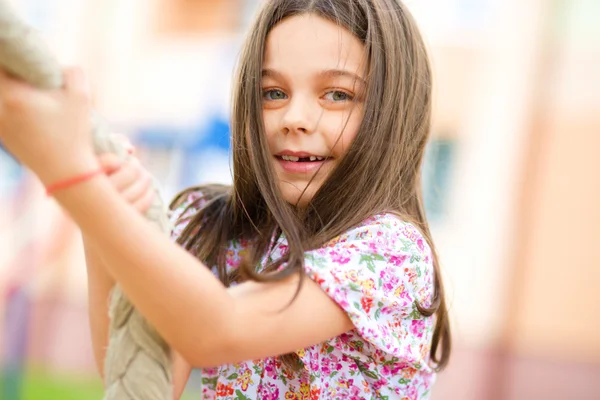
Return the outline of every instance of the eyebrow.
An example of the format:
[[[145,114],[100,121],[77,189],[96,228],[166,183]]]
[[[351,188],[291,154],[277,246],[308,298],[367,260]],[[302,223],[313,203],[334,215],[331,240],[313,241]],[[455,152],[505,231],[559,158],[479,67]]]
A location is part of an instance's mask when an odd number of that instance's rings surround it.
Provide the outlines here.
[[[347,70],[337,69],[328,69],[319,73],[318,75],[323,78],[348,77],[366,86],[366,81],[361,77],[355,73],[351,72]],[[262,69],[262,77],[283,78],[282,74],[274,70],[270,69]]]

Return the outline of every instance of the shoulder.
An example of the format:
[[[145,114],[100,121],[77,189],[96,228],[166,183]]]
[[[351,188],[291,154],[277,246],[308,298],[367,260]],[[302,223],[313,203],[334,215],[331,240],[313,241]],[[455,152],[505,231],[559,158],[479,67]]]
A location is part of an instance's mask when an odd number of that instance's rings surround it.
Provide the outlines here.
[[[392,214],[380,214],[367,219],[357,226],[330,241],[320,248],[307,252],[305,259],[305,268],[311,278],[330,288],[338,285],[347,286],[343,292],[352,291],[373,296],[373,292],[379,292],[379,296],[403,297],[407,300],[416,300],[427,305],[432,300],[434,283],[434,269],[431,249],[426,239],[414,225]]]
[[[306,261],[317,266],[321,266],[329,269],[334,267],[344,269],[350,268],[367,269],[373,273],[377,273],[376,269],[388,269],[393,267],[397,274],[403,274],[409,272],[408,267],[419,269],[419,275],[431,269],[432,265],[432,254],[431,249],[426,239],[414,225],[392,214],[379,214],[365,220],[360,224],[329,241],[319,248],[307,252]]]
[[[305,258],[305,269],[309,278],[316,282],[349,316],[360,336],[381,351],[415,365],[426,359],[434,320],[418,313],[417,304],[426,307],[431,305],[434,293],[434,270],[431,250],[424,235],[412,224],[392,214],[382,214],[371,217],[327,243],[322,247],[308,252]]]
[[[401,253],[405,255],[409,254],[426,262],[431,260],[431,249],[425,237],[412,223],[405,221],[393,214],[385,213],[370,217],[357,226],[326,243],[323,249],[340,248],[348,248],[353,249],[357,252],[374,253],[379,254],[393,263],[397,263],[396,256]]]

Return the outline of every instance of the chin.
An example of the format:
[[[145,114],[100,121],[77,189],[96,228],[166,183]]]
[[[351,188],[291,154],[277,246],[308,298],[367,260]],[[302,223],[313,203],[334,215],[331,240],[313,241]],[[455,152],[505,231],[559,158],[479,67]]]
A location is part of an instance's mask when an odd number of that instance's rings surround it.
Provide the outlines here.
[[[300,208],[306,207],[309,203],[314,195],[314,191],[310,188],[302,194],[302,191],[295,188],[291,188],[281,188],[282,198],[287,202],[291,204]],[[300,198],[301,195],[303,196]]]

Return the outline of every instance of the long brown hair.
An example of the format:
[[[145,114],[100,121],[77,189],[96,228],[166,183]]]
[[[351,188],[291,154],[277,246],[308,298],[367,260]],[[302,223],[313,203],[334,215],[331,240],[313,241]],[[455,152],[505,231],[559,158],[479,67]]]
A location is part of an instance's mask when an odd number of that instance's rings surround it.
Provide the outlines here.
[[[267,0],[259,13],[242,50],[233,97],[233,108],[231,124],[233,155],[233,186],[210,185],[188,189],[174,199],[172,207],[178,206],[188,191],[199,190],[208,202],[190,221],[178,241],[208,265],[217,267],[220,280],[226,285],[248,279],[259,281],[276,281],[295,273],[304,273],[304,251],[319,247],[373,215],[390,211],[416,226],[427,240],[432,250],[435,273],[435,296],[429,308],[416,304],[423,316],[436,315],[430,358],[440,370],[448,364],[451,342],[448,314],[438,261],[423,207],[420,177],[422,160],[430,130],[432,79],[427,52],[415,22],[403,4],[396,0]],[[367,57],[367,88],[363,121],[355,138],[345,155],[307,206],[300,210],[282,199],[271,163],[272,156],[268,150],[262,116],[262,97],[261,76],[266,38],[272,28],[286,18],[304,13],[311,13],[331,21],[353,33],[365,46]],[[256,273],[256,266],[265,253],[274,233],[284,233],[290,249],[285,256],[267,267],[268,275]],[[227,275],[225,255],[228,242],[242,239],[252,242],[250,255],[233,274]],[[283,262],[288,263],[283,270],[274,272]]]

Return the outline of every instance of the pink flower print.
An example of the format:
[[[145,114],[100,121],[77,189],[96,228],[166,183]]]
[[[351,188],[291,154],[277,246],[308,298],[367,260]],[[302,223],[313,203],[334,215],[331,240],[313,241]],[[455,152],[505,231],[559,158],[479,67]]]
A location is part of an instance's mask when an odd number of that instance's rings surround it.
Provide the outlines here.
[[[373,388],[378,391],[380,389],[385,385],[389,382],[388,381],[385,377],[381,377],[380,379],[373,383]]]
[[[279,391],[278,387],[274,384],[267,382],[261,384],[258,390],[259,398],[263,400],[278,400],[279,398]]]
[[[330,375],[332,372],[337,371],[342,369],[342,364],[340,363],[338,358],[334,355],[329,355],[331,356],[325,357],[323,358],[321,366],[321,371],[323,374]]]
[[[411,333],[419,338],[423,338],[423,333],[425,329],[425,322],[422,318],[418,320],[412,320],[410,331]]]
[[[316,371],[320,370],[319,369],[320,364],[320,360],[318,356],[318,353],[314,352],[311,352],[309,361],[310,369]]]
[[[380,272],[380,278],[382,279],[383,287],[385,293],[389,293],[395,289],[399,282],[399,278],[394,274],[394,270],[390,268],[386,268]]]
[[[347,356],[345,354],[343,355],[342,356],[342,362],[345,363],[345,367],[350,371],[357,371],[358,369],[358,365],[352,360]]]
[[[407,392],[409,400],[418,400],[419,394],[416,385],[410,385]]]
[[[377,253],[379,252],[378,246],[376,242],[369,242],[369,248],[372,252]]]
[[[347,298],[345,293],[338,289],[335,290],[335,295],[333,296],[338,304],[338,305],[344,309],[347,309],[350,305]]]
[[[398,306],[399,305],[395,302],[391,304],[385,306],[380,309],[381,314],[388,315],[392,314],[393,313],[397,310]]]
[[[342,252],[331,251],[330,253],[332,262],[342,265],[343,265],[347,264],[350,260],[350,259],[346,254],[342,254]]]
[[[417,241],[417,246],[423,253],[424,249],[424,243],[422,238],[419,238]]]
[[[398,372],[402,370],[402,365],[397,363],[391,364],[387,363],[389,364],[384,364],[382,370],[382,375],[389,377],[390,376],[395,376],[399,373]]]
[[[389,257],[389,262],[396,266],[401,266],[405,261],[408,257],[408,256],[403,254],[403,255]]]
[[[360,400],[364,399],[364,395],[359,387],[354,385],[353,386],[353,382],[352,385],[350,389],[350,396],[347,398],[350,400]]]
[[[276,378],[277,376],[277,366],[273,359],[270,359],[265,362],[264,369],[267,376],[271,378]]]
[[[340,380],[340,384],[343,384],[345,388],[349,388],[354,386],[354,379],[349,379],[345,380]]]

